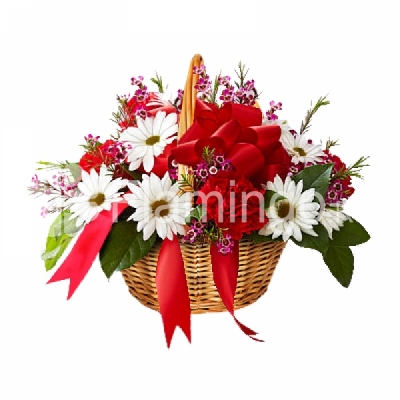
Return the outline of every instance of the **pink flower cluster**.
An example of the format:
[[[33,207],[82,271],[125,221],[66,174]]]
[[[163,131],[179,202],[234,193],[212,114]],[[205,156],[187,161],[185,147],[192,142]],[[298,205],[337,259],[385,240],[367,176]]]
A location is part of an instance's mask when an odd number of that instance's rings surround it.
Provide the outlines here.
[[[220,155],[216,155],[212,154],[209,160],[206,161],[204,160],[197,164],[197,165],[193,172],[196,177],[202,182],[205,182],[210,175],[215,175],[218,171],[222,171],[229,170],[232,168],[231,164],[229,160],[225,160],[224,156]]]
[[[198,221],[194,219],[191,224],[188,231],[187,231],[185,236],[182,238],[182,242],[186,242],[193,243],[196,239],[198,237],[203,233],[205,226],[201,221]]]
[[[147,86],[143,84],[143,80],[144,80],[143,76],[139,76],[138,78],[132,77],[131,79],[131,83],[133,86],[137,86],[138,88],[134,93],[133,97],[132,97],[135,102],[139,103],[146,102],[149,96],[148,92],[147,91]]]
[[[274,121],[278,119],[278,117],[275,113],[276,111],[281,110],[282,110],[282,104],[281,102],[275,103],[275,101],[271,101],[270,104],[270,108],[266,113],[267,120],[272,121],[270,120]]]
[[[244,87],[240,87],[235,90],[235,86],[230,83],[231,78],[228,76],[220,76],[218,79],[218,84],[225,87],[222,92],[219,98],[224,104],[229,102],[233,102],[251,106],[255,105],[256,93],[254,85],[254,80],[247,80],[243,86]]]
[[[212,88],[212,83],[209,77],[206,72],[206,68],[205,65],[201,65],[200,67],[196,67],[196,65],[193,69],[193,73],[199,75],[199,77],[198,81],[195,85],[194,88],[201,94],[200,98],[204,100],[208,97],[207,96],[211,94]]]
[[[228,235],[223,236],[218,240],[217,245],[218,251],[223,254],[228,254],[232,252],[232,249],[234,245],[234,241],[232,239],[231,235],[227,234]]]

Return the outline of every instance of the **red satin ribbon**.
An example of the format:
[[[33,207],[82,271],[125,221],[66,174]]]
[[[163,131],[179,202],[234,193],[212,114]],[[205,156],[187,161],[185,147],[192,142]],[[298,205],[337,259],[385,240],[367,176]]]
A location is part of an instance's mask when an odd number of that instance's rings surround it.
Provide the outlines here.
[[[156,283],[160,312],[163,320],[165,336],[169,348],[176,327],[180,326],[190,343],[191,339],[190,317],[191,317],[190,303],[184,264],[177,235],[174,235],[173,240],[163,240],[159,254],[156,272]]]
[[[228,103],[219,109],[213,105],[197,100],[194,122],[179,141],[177,147],[172,150],[171,158],[181,164],[194,166],[202,160],[202,153],[205,146],[216,149],[218,153],[222,154],[231,161],[236,170],[242,173],[257,186],[273,179],[277,173],[282,177],[286,174],[290,163],[290,158],[280,142],[281,128],[277,125],[262,125],[262,113],[258,108]]]
[[[80,235],[68,256],[52,277],[47,283],[51,283],[61,281],[66,279],[70,280],[68,295],[67,299],[70,299],[84,278],[91,267],[105,240],[110,230],[113,223],[118,216],[128,205],[125,201],[118,203],[113,203],[111,211],[103,211],[92,221],[85,225]]]
[[[214,282],[221,298],[229,313],[230,313],[241,330],[252,339],[256,341],[262,342],[264,341],[252,336],[258,334],[237,320],[234,314],[234,296],[236,291],[239,262],[239,242],[235,241],[232,252],[227,254],[221,254],[218,250],[217,246],[213,243],[210,248],[213,276]]]

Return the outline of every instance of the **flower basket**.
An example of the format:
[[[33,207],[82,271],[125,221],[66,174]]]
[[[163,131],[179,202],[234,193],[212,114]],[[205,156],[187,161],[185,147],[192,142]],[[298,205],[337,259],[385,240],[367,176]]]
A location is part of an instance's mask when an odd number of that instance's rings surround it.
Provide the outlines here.
[[[285,245],[285,242],[267,242],[255,244],[251,239],[244,239],[240,241],[239,256],[239,266],[236,290],[234,300],[234,309],[239,309],[251,304],[260,298],[266,291]],[[226,311],[226,307],[220,297],[214,282],[212,268],[209,244],[191,243],[182,243],[180,246],[184,262],[190,302],[191,314],[199,314],[209,312],[219,312]],[[159,241],[145,257],[130,268],[122,270],[122,274],[131,294],[144,305],[156,311],[160,311],[155,280],[158,257],[161,245]]]
[[[301,247],[317,250],[332,274],[342,286],[349,287],[353,272],[354,260],[350,247],[369,241],[369,235],[362,225],[343,212],[345,203],[353,194],[352,177],[359,177],[368,157],[361,157],[349,167],[331,150],[338,142],[328,140],[324,149],[308,137],[311,120],[320,108],[329,104],[326,96],[319,98],[308,112],[298,132],[291,127],[277,116],[283,105],[272,100],[264,113],[258,103],[259,95],[253,80],[248,80],[246,67],[239,62],[236,81],[232,84],[229,76],[218,75],[212,84],[200,55],[195,55],[190,64],[186,85],[173,100],[165,100],[162,77],[151,78],[159,92],[149,92],[141,77],[130,80],[136,89],[133,95],[117,97],[119,108],[113,115],[118,131],[104,142],[91,135],[85,136],[84,153],[79,162],[40,162],[39,170],[50,170],[51,179],[41,179],[35,174],[29,191],[50,196],[47,207],[42,207],[42,216],[53,212],[58,214],[50,228],[42,258],[47,270],[53,270],[75,235],[77,240],[48,283],[70,280],[68,299],[72,296],[98,256],[103,271],[108,278],[121,271],[130,293],[145,306],[161,313],[168,347],[178,325],[191,341],[190,314],[228,311],[241,331],[254,340],[259,341],[254,331],[237,320],[234,311],[258,300],[266,291],[276,266],[288,240]]]
[[[265,293],[281,254],[285,246],[285,242],[276,242],[272,241],[255,244],[252,240],[244,239],[240,241],[239,258],[239,269],[234,300],[234,309],[242,308],[253,303]],[[226,311],[226,307],[220,297],[214,282],[210,252],[210,244],[197,243],[181,243],[180,246],[184,263],[190,301],[191,313],[195,314]],[[130,268],[122,271],[123,276],[131,294],[144,305],[155,310],[160,311],[155,280],[160,243],[157,243],[147,255]],[[196,85],[199,75],[194,73],[194,69],[203,65],[203,58],[199,55],[195,55],[190,63],[187,80],[185,85],[179,124],[178,137],[179,140],[193,123],[197,94]],[[182,173],[186,173],[187,167],[181,165],[177,167]]]

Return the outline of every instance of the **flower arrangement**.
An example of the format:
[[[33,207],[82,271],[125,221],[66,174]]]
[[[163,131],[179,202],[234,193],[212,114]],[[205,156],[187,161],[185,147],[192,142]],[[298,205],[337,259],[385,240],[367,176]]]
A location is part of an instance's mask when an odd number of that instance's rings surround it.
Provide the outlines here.
[[[299,246],[317,250],[335,278],[346,288],[350,283],[354,262],[350,247],[366,242],[370,238],[363,226],[343,211],[345,203],[354,193],[353,178],[358,177],[368,158],[361,157],[349,167],[332,151],[338,141],[328,141],[325,147],[308,136],[312,118],[320,108],[329,104],[326,96],[319,98],[306,115],[298,131],[278,116],[283,107],[281,102],[270,101],[266,111],[262,112],[258,103],[259,94],[254,81],[247,78],[248,70],[241,62],[237,67],[235,80],[220,74],[212,82],[200,55],[196,55],[192,61],[185,90],[178,90],[177,96],[167,97],[161,76],[150,79],[157,89],[150,92],[143,77],[132,78],[133,94],[117,96],[118,110],[112,115],[118,129],[106,141],[90,134],[84,138],[82,157],[78,162],[53,163],[41,160],[38,170],[49,170],[52,178],[46,179],[33,175],[30,192],[50,198],[41,215],[58,214],[50,228],[42,258],[48,271],[54,268],[74,237],[78,236],[74,246],[49,282],[70,279],[69,299],[73,294],[98,255],[104,272],[108,278],[116,271],[127,270],[146,257],[152,249],[159,245],[155,282],[160,311],[162,315],[168,347],[176,326],[180,325],[190,341],[190,303],[181,246],[209,246],[214,283],[226,309],[234,316],[234,297],[237,284],[240,242],[245,241],[255,245],[277,244],[281,252],[288,239]],[[255,332],[234,318],[241,330],[254,339]]]

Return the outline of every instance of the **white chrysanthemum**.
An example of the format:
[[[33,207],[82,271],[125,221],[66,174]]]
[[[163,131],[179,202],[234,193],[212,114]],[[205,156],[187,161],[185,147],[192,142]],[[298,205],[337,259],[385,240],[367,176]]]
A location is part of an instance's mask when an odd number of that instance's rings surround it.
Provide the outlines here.
[[[319,204],[313,201],[315,194],[314,187],[303,192],[303,180],[297,184],[287,176],[284,184],[279,176],[275,176],[274,182],[267,182],[267,189],[277,193],[277,200],[271,202],[272,205],[266,209],[266,214],[270,220],[258,233],[267,236],[272,234],[273,240],[281,235],[285,242],[292,236],[298,241],[302,241],[302,231],[313,236],[317,236],[313,229],[313,225],[318,225],[317,217],[318,217]]]
[[[82,181],[78,183],[78,188],[81,193],[82,194],[67,200],[67,204],[70,205],[71,218],[76,218],[76,226],[78,226],[85,222],[91,222],[97,214],[104,210],[110,210],[112,203],[122,201],[121,193],[118,191],[126,185],[127,181],[120,178],[112,180],[112,176],[106,175],[107,171],[106,165],[101,166],[99,174],[97,173],[95,169],[92,169],[89,175],[86,171],[82,171]]]
[[[143,163],[144,171],[150,172],[154,165],[154,158],[162,154],[166,145],[172,142],[176,139],[176,134],[178,130],[177,119],[177,113],[171,113],[166,115],[166,111],[158,111],[155,117],[148,117],[143,120],[142,118],[137,118],[137,127],[129,127],[121,135],[120,140],[130,144],[132,148],[128,154],[129,170],[136,170]]]
[[[178,183],[173,184],[167,172],[162,179],[161,179],[151,172],[150,176],[143,174],[143,181],[136,185],[128,183],[128,186],[132,193],[124,196],[130,206],[134,207],[136,210],[128,219],[132,219],[137,222],[137,231],[143,230],[143,237],[145,241],[156,231],[159,236],[163,239],[167,238],[172,240],[174,234],[185,234],[184,226],[185,224],[185,218],[189,215],[192,205],[192,194],[187,192],[178,195],[179,187]]]
[[[333,231],[334,230],[339,231],[340,229],[348,218],[347,215],[341,212],[339,208],[326,208],[320,212],[318,220],[324,226],[328,233],[331,240]]]
[[[281,142],[288,153],[291,157],[291,161],[295,164],[302,163],[310,163],[314,164],[323,160],[324,155],[321,144],[316,145],[316,144],[309,143],[307,139],[304,134],[298,134],[294,136],[290,131],[282,128],[281,137]]]

